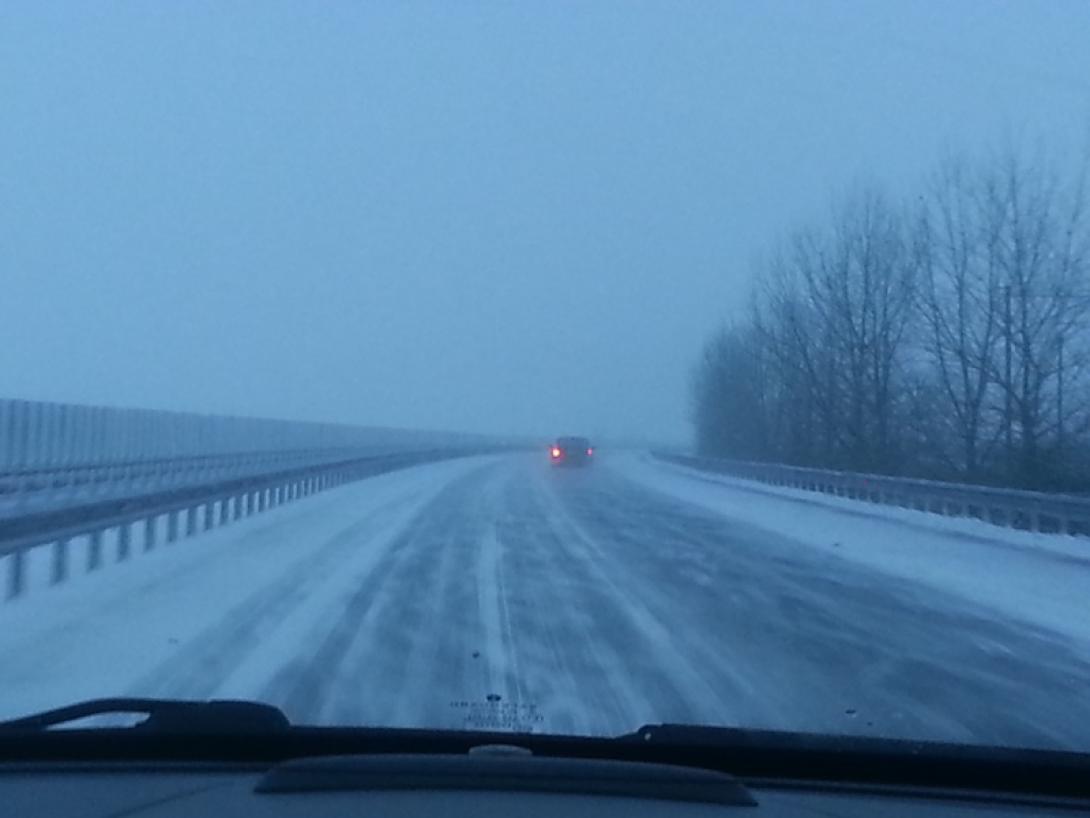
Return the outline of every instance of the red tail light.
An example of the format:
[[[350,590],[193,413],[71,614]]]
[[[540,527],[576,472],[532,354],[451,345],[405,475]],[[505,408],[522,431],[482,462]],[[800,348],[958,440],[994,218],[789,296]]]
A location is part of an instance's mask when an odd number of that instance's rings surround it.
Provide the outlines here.
[[[553,459],[561,457],[561,450],[554,446],[551,450],[551,455]]]
[[[588,456],[592,456],[593,454],[593,448],[589,448],[585,451]]]

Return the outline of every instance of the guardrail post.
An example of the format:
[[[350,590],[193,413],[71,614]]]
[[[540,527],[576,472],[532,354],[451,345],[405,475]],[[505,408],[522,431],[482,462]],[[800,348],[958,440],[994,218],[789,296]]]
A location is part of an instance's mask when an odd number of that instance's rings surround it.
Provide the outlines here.
[[[23,592],[25,568],[24,549],[20,548],[10,554],[7,561],[9,568],[9,572],[6,596],[7,599],[12,599],[20,595]]]
[[[89,542],[87,566],[88,572],[97,570],[101,565],[103,532],[100,530],[95,530],[89,536]]]
[[[241,519],[244,510],[246,495],[244,494],[234,496],[233,505],[233,516],[235,520]]]
[[[219,524],[222,526],[227,524],[230,520],[230,505],[232,501],[232,498],[226,497],[220,501],[219,512]]]
[[[120,524],[118,531],[117,556],[117,561],[123,561],[129,556],[131,539],[131,524],[127,522]]]
[[[173,510],[168,513],[167,524],[167,542],[172,543],[176,541],[178,537],[178,519],[179,513],[177,510]]]
[[[186,536],[193,536],[197,530],[197,507],[193,506],[186,509]]]
[[[51,579],[51,583],[55,585],[64,581],[67,575],[67,563],[68,539],[61,539],[54,542],[53,549],[53,553]]]
[[[214,528],[215,524],[215,514],[216,510],[215,505],[215,501],[211,501],[205,505],[204,524],[204,530],[208,531]]]
[[[144,551],[150,551],[156,546],[157,526],[157,516],[151,516],[145,520],[144,529]]]

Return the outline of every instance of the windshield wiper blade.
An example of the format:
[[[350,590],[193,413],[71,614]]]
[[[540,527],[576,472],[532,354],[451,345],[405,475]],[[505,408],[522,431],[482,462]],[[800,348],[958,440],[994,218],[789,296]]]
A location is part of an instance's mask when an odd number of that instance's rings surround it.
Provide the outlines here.
[[[648,724],[615,739],[620,745],[637,745],[650,757],[668,757],[673,764],[687,764],[725,770],[742,780],[790,778],[794,780],[836,781],[887,786],[914,786],[1090,797],[1090,753],[1066,749],[1050,749],[954,743],[942,741],[835,734],[821,734],[723,726],[672,724]]]
[[[148,718],[126,729],[162,733],[256,733],[281,732],[290,728],[290,722],[282,711],[269,704],[243,700],[214,700],[202,701],[125,697],[88,700],[14,719],[0,722],[0,730],[18,730],[41,731],[97,716],[126,715],[144,715]]]

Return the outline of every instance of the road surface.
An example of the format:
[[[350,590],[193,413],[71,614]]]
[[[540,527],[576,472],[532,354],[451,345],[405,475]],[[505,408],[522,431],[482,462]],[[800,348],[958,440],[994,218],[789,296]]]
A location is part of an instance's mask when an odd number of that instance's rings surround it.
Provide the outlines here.
[[[73,583],[0,608],[0,679],[2,710],[7,715],[81,696],[129,694],[192,697],[250,696],[280,705],[295,722],[518,729],[581,734],[617,734],[650,722],[686,722],[1005,744],[1088,748],[1090,657],[1085,642],[935,586],[839,557],[745,519],[746,493],[722,488],[722,507],[709,509],[629,478],[634,455],[607,455],[590,469],[552,469],[537,455],[517,454],[442,463],[389,474],[300,501]]]

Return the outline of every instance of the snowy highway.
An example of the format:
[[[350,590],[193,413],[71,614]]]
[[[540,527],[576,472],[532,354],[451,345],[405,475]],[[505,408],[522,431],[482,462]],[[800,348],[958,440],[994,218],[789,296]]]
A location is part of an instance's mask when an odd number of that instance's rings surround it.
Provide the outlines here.
[[[1090,718],[1090,541],[1017,532],[758,487],[665,464],[639,452],[606,453],[591,469],[552,469],[535,453],[476,457],[405,469],[334,489],[0,606],[0,683],[3,717],[95,696],[247,697],[277,703],[295,722],[519,729],[580,734],[617,734],[649,722],[690,722],[1038,746],[1084,746]]]

